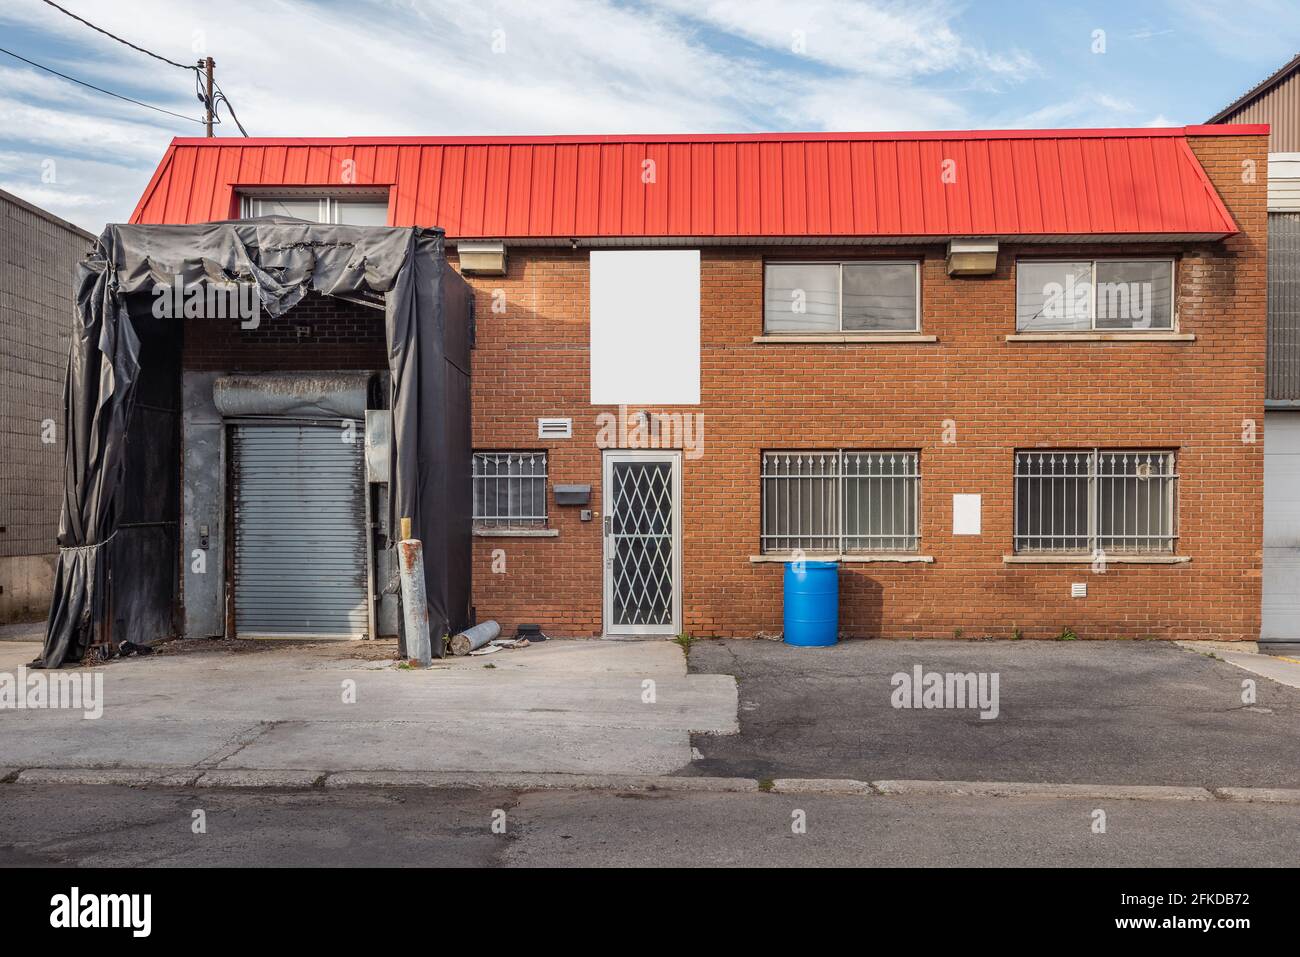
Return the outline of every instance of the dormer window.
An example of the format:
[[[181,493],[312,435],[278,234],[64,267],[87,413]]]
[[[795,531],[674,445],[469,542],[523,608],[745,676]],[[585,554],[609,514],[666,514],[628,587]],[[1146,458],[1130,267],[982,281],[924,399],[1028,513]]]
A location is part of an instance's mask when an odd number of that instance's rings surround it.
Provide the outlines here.
[[[388,200],[386,195],[371,192],[363,196],[332,195],[305,192],[294,194],[246,194],[241,197],[241,217],[246,218],[265,216],[286,216],[315,222],[365,226],[385,226],[388,222]]]

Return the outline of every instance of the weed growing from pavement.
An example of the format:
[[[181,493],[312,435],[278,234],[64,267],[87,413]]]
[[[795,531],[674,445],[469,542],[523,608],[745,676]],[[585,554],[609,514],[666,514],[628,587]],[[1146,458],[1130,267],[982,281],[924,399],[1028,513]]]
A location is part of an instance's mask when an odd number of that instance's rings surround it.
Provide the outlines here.
[[[688,657],[690,650],[695,638],[687,632],[683,632],[672,640],[682,648],[684,655]]]
[[[1071,628],[1067,626],[1057,635],[1055,640],[1062,641],[1073,641],[1078,639],[1077,635]]]
[[[758,789],[763,793],[771,792],[774,788],[775,783],[773,779],[763,779],[758,782]]]

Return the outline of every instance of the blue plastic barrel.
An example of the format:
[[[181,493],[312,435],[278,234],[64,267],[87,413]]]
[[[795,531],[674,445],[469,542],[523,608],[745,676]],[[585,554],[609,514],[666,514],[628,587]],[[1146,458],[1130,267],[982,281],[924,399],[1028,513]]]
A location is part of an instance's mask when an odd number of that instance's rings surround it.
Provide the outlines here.
[[[784,642],[793,645],[807,647],[831,646],[838,642],[838,563],[831,561],[786,562],[784,574]]]

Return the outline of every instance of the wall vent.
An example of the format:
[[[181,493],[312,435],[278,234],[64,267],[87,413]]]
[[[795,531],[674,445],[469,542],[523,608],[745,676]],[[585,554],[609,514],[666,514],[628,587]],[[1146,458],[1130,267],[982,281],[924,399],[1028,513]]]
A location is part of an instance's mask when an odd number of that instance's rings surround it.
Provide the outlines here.
[[[538,418],[538,439],[568,439],[572,437],[572,418]]]

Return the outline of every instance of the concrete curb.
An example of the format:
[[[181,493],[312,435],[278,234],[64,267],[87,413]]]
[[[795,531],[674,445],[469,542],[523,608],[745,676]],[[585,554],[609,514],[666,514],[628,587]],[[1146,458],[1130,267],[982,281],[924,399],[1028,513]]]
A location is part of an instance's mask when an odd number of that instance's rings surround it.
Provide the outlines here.
[[[877,793],[872,783],[848,779],[777,779],[772,783],[771,792],[781,794],[801,794],[814,793],[838,795],[869,795]]]
[[[326,789],[358,787],[410,787],[526,790],[541,789],[730,792],[757,792],[760,786],[756,780],[741,778],[692,777],[661,777],[649,775],[599,775],[552,773],[501,773],[419,772],[385,771],[351,771],[330,773],[323,782]]]
[[[299,789],[319,787],[327,772],[294,770],[218,769],[211,769],[203,772],[194,783],[196,787],[263,788],[276,788]]]
[[[367,788],[407,788],[495,790],[598,790],[611,791],[806,794],[840,796],[930,796],[1159,801],[1224,801],[1242,803],[1300,803],[1300,790],[1222,787],[1211,790],[1200,787],[906,780],[861,781],[850,779],[785,778],[762,782],[747,778],[509,772],[475,773],[466,772],[269,770],[165,767],[157,768],[52,768],[0,769],[0,784],[114,785],[136,787],[260,788],[293,790]]]
[[[1300,804],[1300,789],[1252,788],[1244,788],[1227,787],[1214,789],[1215,796],[1223,800],[1238,802],[1255,803],[1285,803]]]
[[[902,796],[921,795],[1006,797],[1025,797],[1140,800],[1183,800],[1202,801],[1215,799],[1213,794],[1205,788],[1193,787],[1030,783],[1014,782],[967,782],[894,780],[871,782],[881,794]]]
[[[79,769],[34,768],[20,771],[14,783],[23,784],[149,786],[181,787],[191,786],[202,773],[199,769],[179,770],[166,768],[158,769],[85,768]]]

